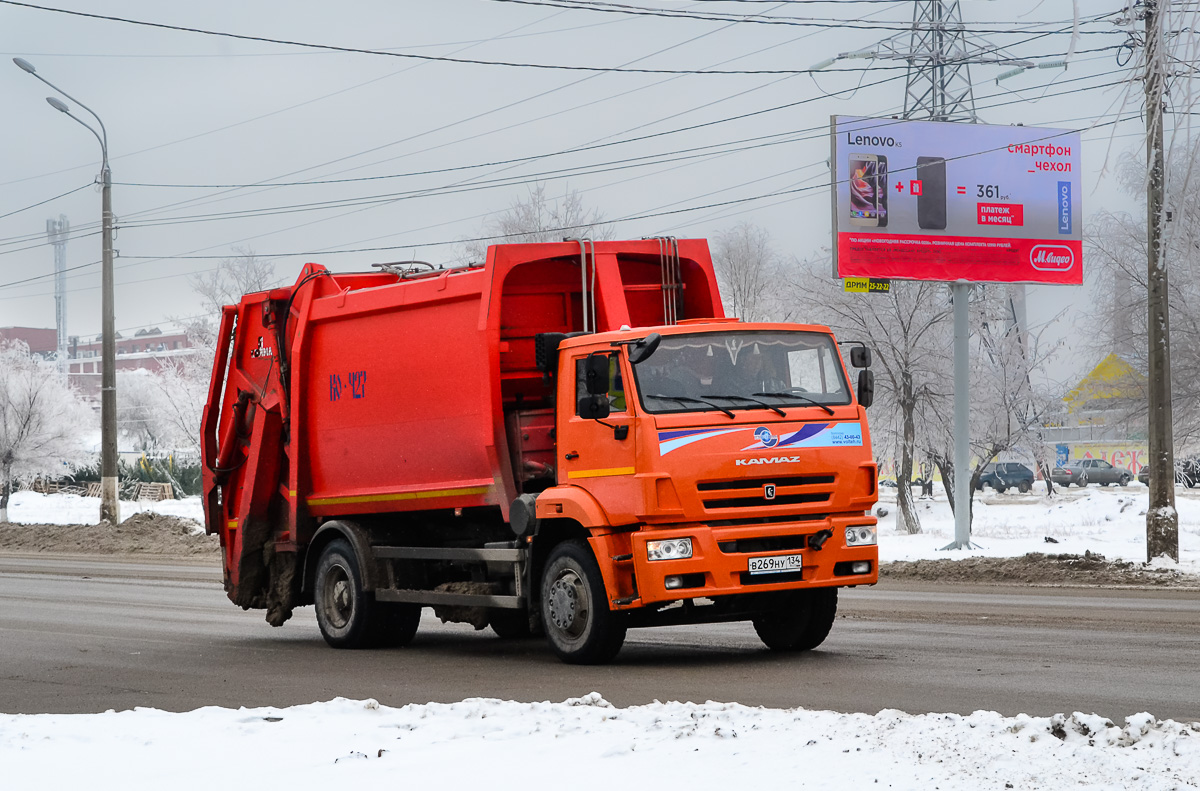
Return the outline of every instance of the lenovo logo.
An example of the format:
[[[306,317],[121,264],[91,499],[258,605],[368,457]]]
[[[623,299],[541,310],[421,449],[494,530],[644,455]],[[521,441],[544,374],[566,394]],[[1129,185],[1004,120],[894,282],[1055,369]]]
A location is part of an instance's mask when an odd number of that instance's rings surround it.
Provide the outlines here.
[[[1035,245],[1030,251],[1030,262],[1034,269],[1046,271],[1065,271],[1071,269],[1074,264],[1074,252],[1070,247],[1059,245]]]

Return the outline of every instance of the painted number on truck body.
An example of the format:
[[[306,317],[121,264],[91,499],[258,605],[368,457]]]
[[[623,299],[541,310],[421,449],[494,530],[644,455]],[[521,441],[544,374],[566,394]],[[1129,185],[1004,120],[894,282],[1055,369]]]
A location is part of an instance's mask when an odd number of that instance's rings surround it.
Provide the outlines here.
[[[365,397],[366,370],[348,372],[344,381],[341,374],[330,374],[329,381],[329,391],[330,401],[337,401],[341,399],[344,392],[352,399],[361,399]]]

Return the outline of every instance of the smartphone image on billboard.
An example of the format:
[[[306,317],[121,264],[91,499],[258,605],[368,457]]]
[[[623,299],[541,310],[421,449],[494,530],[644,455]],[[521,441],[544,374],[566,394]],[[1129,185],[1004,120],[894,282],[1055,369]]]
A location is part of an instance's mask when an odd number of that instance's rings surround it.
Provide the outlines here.
[[[850,154],[849,161],[850,211],[850,225],[878,227],[880,223],[880,212],[879,208],[881,184],[878,174],[879,158],[876,154]],[[884,206],[886,211],[886,197]]]
[[[887,227],[888,221],[888,165],[886,155],[876,155],[877,164],[876,169],[876,209],[878,227]]]
[[[921,182],[921,193],[918,197],[917,206],[918,225],[921,229],[934,230],[944,230],[947,224],[946,201],[946,163],[943,157],[917,157],[916,176]]]

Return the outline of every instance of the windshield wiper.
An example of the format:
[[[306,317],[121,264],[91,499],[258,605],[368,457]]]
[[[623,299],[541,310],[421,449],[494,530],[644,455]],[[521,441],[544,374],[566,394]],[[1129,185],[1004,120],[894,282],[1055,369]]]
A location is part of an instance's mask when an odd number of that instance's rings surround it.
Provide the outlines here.
[[[645,398],[655,398],[665,400],[672,400],[680,402],[688,402],[704,404],[724,413],[731,418],[735,417],[734,413],[728,409],[703,399],[685,396],[675,396],[656,394],[645,394]]]
[[[795,398],[809,403],[819,407],[826,411],[829,415],[833,415],[834,411],[829,406],[805,396],[796,393],[788,392],[759,392],[753,394],[756,396],[771,396],[785,398]]]
[[[778,407],[748,396],[739,395],[709,394],[709,398],[717,398],[736,399],[751,402],[773,411],[781,416],[786,417],[786,412]]]

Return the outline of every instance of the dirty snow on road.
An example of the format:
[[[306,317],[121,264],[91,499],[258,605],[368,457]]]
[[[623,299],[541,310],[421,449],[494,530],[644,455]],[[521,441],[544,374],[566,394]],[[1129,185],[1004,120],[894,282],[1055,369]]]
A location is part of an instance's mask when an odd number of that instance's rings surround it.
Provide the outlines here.
[[[0,715],[0,756],[5,788],[210,789],[226,785],[231,777],[247,788],[416,787],[514,789],[611,789],[614,783],[634,781],[644,788],[717,788],[721,787],[945,789],[1176,789],[1200,787],[1200,723],[1163,722],[1141,713],[1115,724],[1093,715],[1005,718],[995,713],[911,715],[888,709],[873,715],[755,708],[723,703],[661,703],[617,709],[596,693],[560,703],[521,703],[488,699],[389,708],[372,701],[336,700],[287,708],[229,709],[211,707],[181,714],[149,709],[86,715]]]

